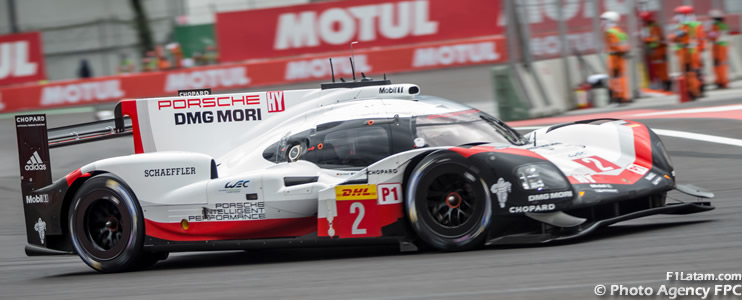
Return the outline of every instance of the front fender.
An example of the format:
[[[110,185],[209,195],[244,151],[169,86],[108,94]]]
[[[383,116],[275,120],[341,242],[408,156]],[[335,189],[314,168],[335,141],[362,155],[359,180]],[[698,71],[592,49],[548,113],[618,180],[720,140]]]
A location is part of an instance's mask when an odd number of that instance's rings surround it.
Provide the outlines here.
[[[480,169],[480,174],[488,185],[489,191],[492,195],[494,215],[519,215],[529,212],[542,212],[557,211],[570,206],[574,200],[576,196],[572,186],[563,173],[557,166],[539,155],[531,152],[534,155],[526,155],[528,150],[510,148],[494,149],[474,154],[468,157],[472,165]],[[515,172],[519,168],[528,165],[533,165],[549,169],[554,172],[555,176],[565,184],[548,189],[542,190],[535,189],[531,190],[525,189]]]

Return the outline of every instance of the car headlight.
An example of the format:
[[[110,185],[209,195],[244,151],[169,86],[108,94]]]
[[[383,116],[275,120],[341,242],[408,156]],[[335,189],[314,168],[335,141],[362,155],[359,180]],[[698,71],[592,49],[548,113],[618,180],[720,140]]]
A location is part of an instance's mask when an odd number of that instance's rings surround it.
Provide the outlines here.
[[[549,164],[541,163],[537,163],[535,164],[527,164],[519,167],[515,170],[515,174],[519,179],[521,185],[524,190],[539,190],[537,191],[563,188],[567,186],[568,183],[562,173],[553,166]]]

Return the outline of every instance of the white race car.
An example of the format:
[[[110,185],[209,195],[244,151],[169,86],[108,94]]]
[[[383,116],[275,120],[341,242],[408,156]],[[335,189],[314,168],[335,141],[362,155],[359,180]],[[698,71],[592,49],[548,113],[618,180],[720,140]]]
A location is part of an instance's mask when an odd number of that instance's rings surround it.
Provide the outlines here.
[[[714,195],[675,183],[675,172],[659,138],[641,123],[618,120],[590,120],[553,126],[522,136],[506,124],[478,110],[446,99],[420,95],[418,85],[366,80],[327,84],[318,89],[209,95],[194,90],[184,96],[120,101],[114,121],[103,121],[47,130],[45,115],[16,116],[23,197],[28,240],[28,255],[76,253],[92,268],[108,273],[152,265],[174,251],[218,250],[395,242],[404,250],[423,244],[435,249],[453,251],[494,244],[539,243],[576,237],[619,221],[659,213],[691,213],[713,209],[707,202],[667,204],[664,194],[674,188],[703,198]],[[53,182],[49,166],[49,148],[83,143],[133,134],[135,154],[94,161]]]

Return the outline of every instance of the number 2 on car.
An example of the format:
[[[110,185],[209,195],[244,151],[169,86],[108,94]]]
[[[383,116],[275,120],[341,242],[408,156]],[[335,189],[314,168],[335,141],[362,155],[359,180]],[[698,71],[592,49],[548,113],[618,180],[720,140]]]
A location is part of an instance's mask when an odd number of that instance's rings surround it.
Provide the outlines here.
[[[620,167],[611,162],[604,159],[598,156],[592,156],[588,157],[572,160],[588,168],[597,173],[606,172],[615,170],[620,169]]]
[[[381,228],[378,213],[377,199],[378,197],[376,185],[371,184],[369,185],[343,185],[335,187],[337,215],[334,219],[333,224],[337,236],[341,238],[366,237],[374,237],[381,236]]]

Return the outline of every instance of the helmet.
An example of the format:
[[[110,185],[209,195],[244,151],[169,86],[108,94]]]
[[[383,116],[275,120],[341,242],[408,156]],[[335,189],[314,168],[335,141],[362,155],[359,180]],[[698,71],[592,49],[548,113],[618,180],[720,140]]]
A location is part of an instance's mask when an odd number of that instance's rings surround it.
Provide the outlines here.
[[[617,12],[611,11],[607,11],[600,15],[601,20],[602,19],[607,20],[614,22],[618,22],[620,18],[620,16]]]
[[[694,13],[694,8],[691,6],[678,6],[677,8],[676,6],[675,13],[678,14],[690,14]]]
[[[653,21],[654,19],[654,13],[652,12],[646,11],[639,13],[640,18],[644,21]]]
[[[724,16],[723,12],[721,10],[717,9],[713,9],[709,11],[709,16],[712,18],[723,18]]]

